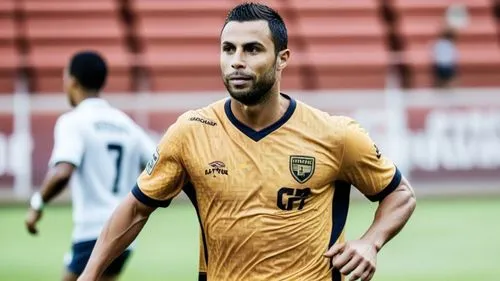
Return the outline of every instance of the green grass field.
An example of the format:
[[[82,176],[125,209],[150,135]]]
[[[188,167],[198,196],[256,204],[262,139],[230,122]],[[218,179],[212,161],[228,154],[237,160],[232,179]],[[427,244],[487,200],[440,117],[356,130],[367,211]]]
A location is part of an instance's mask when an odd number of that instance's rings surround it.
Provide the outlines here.
[[[414,217],[405,230],[381,251],[379,255],[377,274],[373,280],[386,281],[485,281],[500,280],[500,197],[487,199],[425,200],[419,201]],[[49,206],[46,211],[40,227],[39,237],[32,237],[27,234],[23,224],[25,209],[20,207],[0,207],[0,281],[52,281],[60,279],[63,257],[70,245],[71,215],[69,207]],[[198,257],[198,232],[194,209],[187,203],[174,203],[170,208],[156,212],[139,237],[137,248],[121,280],[126,281],[138,280],[145,281],[196,281]],[[371,221],[372,213],[376,205],[364,201],[351,203],[347,227],[348,238],[355,238],[361,234]]]

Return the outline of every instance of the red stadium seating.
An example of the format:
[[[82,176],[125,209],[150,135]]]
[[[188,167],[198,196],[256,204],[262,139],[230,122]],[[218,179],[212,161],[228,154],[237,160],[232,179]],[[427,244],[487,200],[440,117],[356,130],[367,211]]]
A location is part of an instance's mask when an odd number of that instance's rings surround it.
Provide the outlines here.
[[[384,41],[385,31],[379,16],[377,2],[370,0],[344,1],[336,1],[322,0],[312,1],[290,0],[290,8],[295,10],[298,16],[298,33],[289,35],[301,37],[306,44],[305,53],[303,57],[305,61],[300,63],[309,64],[316,78],[315,87],[321,89],[356,88],[384,88],[389,62],[388,55]]]
[[[496,29],[492,14],[490,0],[472,0],[467,2],[469,14],[469,25],[464,29],[459,31],[457,44],[459,53],[459,85],[464,87],[487,86],[500,86],[500,52],[496,35]],[[404,59],[410,66],[414,74],[414,87],[429,87],[432,83],[431,62],[431,47],[444,25],[444,13],[449,4],[456,2],[451,0],[435,1],[403,0],[394,0],[394,4],[400,15],[399,33],[404,40],[405,46]]]
[[[286,89],[299,89],[309,85],[316,88],[380,88],[384,86],[388,58],[384,43],[382,25],[378,18],[376,2],[371,0],[347,2],[326,1],[289,1],[287,6],[276,7],[285,18],[289,31],[292,55],[289,68],[285,70],[282,86]],[[141,41],[144,64],[151,74],[152,91],[213,90],[222,90],[219,66],[219,34],[226,13],[234,5],[233,1],[176,1],[134,0],[132,4],[132,10],[136,11],[137,23],[135,34]]]
[[[221,90],[223,86],[221,82],[219,66],[219,33],[228,9],[234,4],[230,1],[219,0],[215,1],[178,1],[135,0],[131,3],[136,15],[137,23],[134,33],[140,41],[142,62],[150,75],[152,91],[215,90]]]
[[[16,72],[20,64],[20,57],[16,45],[16,41],[18,34],[15,22],[14,11],[15,13],[15,4],[14,0],[2,0],[0,3],[0,73],[0,94],[11,93],[14,91],[14,83],[16,75]]]
[[[69,1],[59,0],[40,1],[34,0],[24,0],[23,7],[26,17],[25,28],[24,32],[27,39],[29,49],[28,64],[33,70],[33,84],[32,90],[38,92],[61,92],[61,79],[62,71],[71,55],[76,51],[84,49],[92,49],[102,52],[108,60],[110,68],[110,74],[105,91],[110,92],[127,92],[132,90],[131,57],[127,47],[125,27],[119,16],[119,7],[116,1],[86,0]]]
[[[17,70],[24,62],[30,69],[31,90],[38,93],[60,92],[62,87],[62,71],[70,56],[77,50],[94,49],[104,53],[110,65],[110,75],[105,92],[133,92],[135,88],[134,66],[145,69],[152,92],[207,91],[224,90],[219,67],[219,36],[227,12],[238,3],[247,2],[243,0],[83,0],[0,0],[0,94],[13,92]],[[316,0],[312,1],[294,0],[280,1],[264,0],[283,15],[288,28],[291,60],[283,76],[282,87],[285,91],[301,89],[379,89],[384,87],[391,53],[387,46],[389,31],[383,22],[378,0]],[[442,27],[445,9],[456,0],[429,1],[417,0],[389,0],[390,5],[397,15],[394,29],[405,45],[401,57],[411,70],[414,88],[431,86],[431,45]],[[459,33],[458,40],[460,70],[459,86],[500,86],[500,56],[498,38],[490,0],[468,0],[470,24]],[[17,47],[20,38],[27,42],[27,55],[20,54]],[[130,23],[122,16],[123,7],[133,16]],[[16,17],[15,11],[22,12],[23,17]]]

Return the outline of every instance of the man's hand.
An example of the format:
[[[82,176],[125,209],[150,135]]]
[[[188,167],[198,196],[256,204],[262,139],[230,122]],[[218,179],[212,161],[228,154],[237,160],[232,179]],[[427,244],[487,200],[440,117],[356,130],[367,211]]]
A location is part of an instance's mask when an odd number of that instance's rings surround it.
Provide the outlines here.
[[[360,280],[363,281],[367,281],[371,280],[375,272],[376,268],[377,250],[374,244],[361,240],[356,240],[343,243],[335,244],[323,255],[332,258],[332,266],[338,270],[344,275],[348,275],[351,274],[350,281]]]
[[[26,218],[25,223],[27,229],[29,233],[33,235],[37,235],[38,233],[38,231],[36,226],[39,220],[41,219],[42,215],[42,211],[38,211],[31,208],[29,208]]]

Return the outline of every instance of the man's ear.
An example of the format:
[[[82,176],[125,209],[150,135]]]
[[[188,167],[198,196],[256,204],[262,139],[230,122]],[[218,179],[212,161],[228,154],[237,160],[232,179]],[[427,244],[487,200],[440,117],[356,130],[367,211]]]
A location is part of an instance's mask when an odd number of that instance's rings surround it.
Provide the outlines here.
[[[75,88],[80,86],[79,85],[79,84],[77,79],[72,76],[71,75],[70,81],[70,85]]]
[[[286,49],[279,52],[277,58],[277,69],[281,71],[282,70],[288,65],[288,62],[290,58],[290,50],[288,49]]]
[[[78,81],[74,76],[70,75],[69,75],[67,79],[67,85],[68,89],[76,89],[80,86]]]

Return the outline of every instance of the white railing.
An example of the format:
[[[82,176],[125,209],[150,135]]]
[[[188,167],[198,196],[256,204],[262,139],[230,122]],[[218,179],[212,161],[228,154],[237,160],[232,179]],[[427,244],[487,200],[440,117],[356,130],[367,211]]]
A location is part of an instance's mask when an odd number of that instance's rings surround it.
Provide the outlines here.
[[[368,130],[383,152],[393,158],[403,172],[413,183],[417,191],[441,194],[462,192],[471,193],[491,192],[500,193],[500,89],[460,89],[446,92],[429,90],[402,91],[396,90],[348,91],[286,92],[292,97],[333,114],[349,115],[357,119]],[[70,109],[63,93],[50,94],[34,94],[0,95],[0,123],[0,157],[0,188],[0,198],[11,198],[26,199],[34,188],[38,185],[45,171],[53,133],[53,122],[59,114]],[[190,109],[198,108],[225,97],[225,93],[143,93],[139,95],[123,94],[110,94],[104,95],[112,104],[126,111],[134,117],[157,138],[179,114]],[[47,128],[40,132],[39,127]],[[13,124],[4,124],[12,120]],[[14,182],[9,181],[13,176]]]

